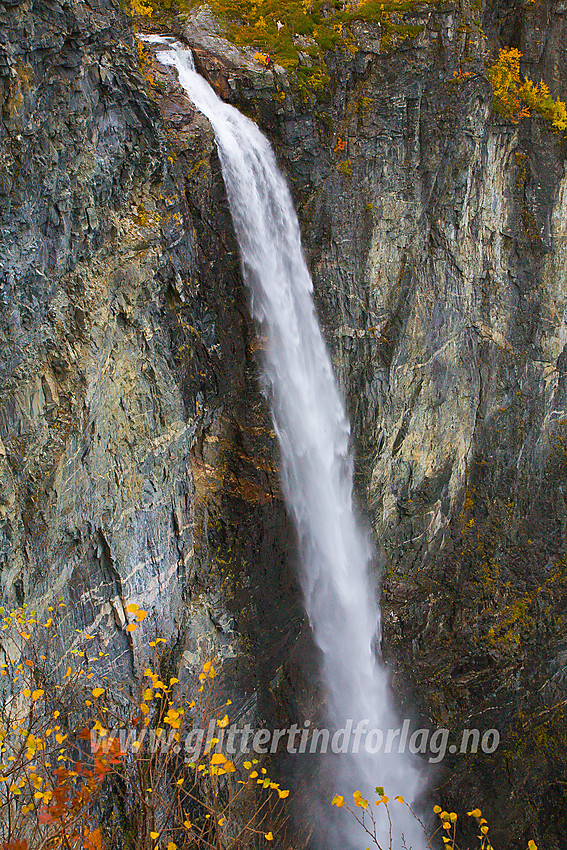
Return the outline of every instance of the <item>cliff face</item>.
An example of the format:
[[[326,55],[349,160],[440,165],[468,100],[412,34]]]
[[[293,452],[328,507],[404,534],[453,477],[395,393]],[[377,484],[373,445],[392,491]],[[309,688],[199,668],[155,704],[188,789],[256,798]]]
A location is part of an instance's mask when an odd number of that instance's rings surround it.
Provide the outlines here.
[[[223,660],[237,705],[253,710],[261,686],[272,678],[302,619],[295,581],[289,568],[290,532],[279,494],[274,458],[274,436],[256,378],[254,351],[259,345],[248,320],[231,223],[210,128],[195,119],[192,106],[170,104],[167,128],[180,150],[171,148],[157,104],[148,97],[130,24],[112,2],[24,3],[0,4],[1,131],[1,375],[0,426],[2,597],[6,607],[26,603],[41,611],[60,597],[69,605],[60,638],[63,670],[81,627],[96,637],[88,652],[108,652],[108,674],[134,683],[152,635],[166,636],[173,670],[183,677],[216,652]],[[128,603],[135,602],[150,613],[135,635],[124,631]]]
[[[359,502],[375,534],[384,581],[384,643],[402,708],[415,704],[428,723],[450,727],[457,745],[462,728],[499,729],[503,743],[493,756],[446,756],[440,797],[458,810],[479,804],[494,827],[493,842],[505,848],[529,836],[551,848],[564,846],[566,648],[561,627],[565,593],[566,465],[565,267],[567,227],[562,143],[538,117],[514,126],[492,116],[492,89],[481,72],[486,47],[457,9],[446,6],[415,12],[421,35],[387,49],[372,26],[359,25],[356,53],[328,57],[331,86],[306,103],[282,70],[259,70],[194,23],[186,31],[201,70],[227,98],[254,115],[275,145],[298,205],[319,311],[353,424]],[[142,78],[131,30],[112,2],[24,3],[0,3],[0,127],[1,283],[0,434],[2,591],[8,606],[25,601],[40,608],[59,596],[70,603],[61,647],[72,648],[76,628],[86,627],[110,656],[113,675],[136,677],[146,637],[158,629],[168,638],[177,670],[193,669],[207,654],[219,653],[237,712],[272,713],[266,687],[298,644],[302,615],[293,569],[293,539],[279,493],[274,435],[257,380],[257,340],[248,319],[237,254],[211,131],[183,96],[170,74],[141,55]],[[496,4],[485,11],[484,33],[524,50],[529,72],[561,92],[565,17],[559,2],[526,9]],[[142,629],[130,636],[123,629],[130,600],[151,612]],[[300,695],[284,681],[280,693],[294,701]]]
[[[196,44],[199,66],[225,96],[252,113],[275,143],[296,198],[320,313],[353,424],[360,504],[374,530],[383,574],[384,641],[403,712],[416,702],[427,722],[447,727],[458,749],[463,728],[498,729],[503,743],[493,755],[448,755],[438,778],[446,805],[478,804],[494,826],[493,842],[507,847],[532,835],[547,846],[564,846],[565,645],[562,624],[565,599],[565,331],[565,210],[564,143],[537,117],[513,126],[492,113],[492,89],[482,72],[489,44],[518,46],[525,54],[524,72],[551,85],[554,95],[564,95],[564,14],[562,5],[545,4],[534,9],[495,5],[485,10],[485,42],[456,9],[428,9],[411,20],[425,28],[417,39],[390,52],[370,26],[359,29],[357,55],[329,58],[331,86],[306,103],[292,95],[277,68],[259,77],[232,63],[219,41],[215,50],[192,25],[186,35]]]

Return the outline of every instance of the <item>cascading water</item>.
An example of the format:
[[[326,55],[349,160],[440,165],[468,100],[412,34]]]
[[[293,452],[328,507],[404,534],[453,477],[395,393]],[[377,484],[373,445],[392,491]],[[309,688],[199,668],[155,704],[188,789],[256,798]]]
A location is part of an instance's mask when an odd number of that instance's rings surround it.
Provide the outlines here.
[[[206,81],[195,72],[190,51],[163,38],[168,47],[158,53],[159,62],[176,67],[179,80],[198,110],[202,112],[213,126],[246,281],[250,291],[252,313],[266,341],[262,374],[270,396],[274,425],[280,445],[284,496],[297,528],[305,605],[315,640],[322,652],[324,681],[328,691],[328,721],[331,729],[368,720],[368,728],[386,731],[400,726],[390,703],[387,673],[376,657],[380,626],[376,589],[368,573],[372,552],[355,519],[352,490],[352,467],[349,452],[349,428],[315,312],[310,277],[302,252],[300,232],[291,197],[269,144],[253,122],[219,99]],[[343,753],[333,764],[333,792],[345,794],[358,788],[365,797],[374,794],[374,785],[384,786],[387,794],[414,798],[422,781],[410,754],[394,752],[390,754],[368,752],[371,737],[362,739],[357,752]],[[394,836],[403,832],[407,845],[417,850],[423,843],[422,832],[405,806],[393,804]],[[362,847],[360,832],[351,830],[345,817],[322,842],[327,848]],[[383,805],[380,837],[388,847],[388,827]]]

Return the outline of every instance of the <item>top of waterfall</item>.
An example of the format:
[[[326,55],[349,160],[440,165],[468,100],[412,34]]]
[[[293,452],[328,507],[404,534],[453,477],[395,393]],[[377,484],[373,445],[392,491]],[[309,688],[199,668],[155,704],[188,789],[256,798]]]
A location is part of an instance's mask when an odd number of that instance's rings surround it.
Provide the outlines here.
[[[138,34],[137,38],[148,43],[153,45],[166,47],[184,55],[187,59],[188,64],[191,70],[196,71],[193,54],[189,47],[180,43],[176,37],[172,36],[162,36],[155,34]],[[164,65],[173,64],[171,61],[167,62],[167,55],[164,50],[157,56]]]

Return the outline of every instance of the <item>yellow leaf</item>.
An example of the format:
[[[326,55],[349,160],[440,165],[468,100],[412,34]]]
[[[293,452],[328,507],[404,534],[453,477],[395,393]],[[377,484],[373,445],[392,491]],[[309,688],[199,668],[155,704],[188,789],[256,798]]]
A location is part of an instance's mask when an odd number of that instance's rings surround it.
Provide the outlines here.
[[[152,831],[151,833],[150,831],[150,837],[155,840],[156,839],[159,837],[159,833],[157,832]]]
[[[249,770],[253,767],[252,766],[251,762],[247,761],[246,760],[243,764],[244,768],[248,770]]]
[[[44,689],[38,689],[33,691],[32,696],[32,700],[35,701],[39,699],[44,693]]]
[[[126,610],[130,613],[134,613],[138,610],[139,606],[135,603],[131,603],[126,606]]]
[[[225,772],[230,773],[235,772],[236,769],[232,761],[226,761],[223,766]]]
[[[149,712],[149,708],[147,704],[143,703],[140,706],[140,711],[144,714],[148,714]]]
[[[271,831],[265,834],[266,841],[272,841],[273,839],[273,835]]]
[[[223,754],[219,753],[214,753],[211,759],[211,764],[216,765],[222,764],[226,762],[226,758]]]
[[[92,695],[96,698],[100,697],[105,692],[105,688],[97,687],[92,690]]]
[[[222,826],[225,823],[226,819],[227,818],[223,817],[218,820],[218,824]]]
[[[343,796],[339,795],[335,795],[332,800],[330,804],[340,807],[344,806],[345,804]],[[282,793],[281,791],[280,794]]]
[[[290,792],[288,791],[290,790],[282,790],[278,789],[278,793],[280,798],[282,799],[288,797]]]
[[[132,623],[127,626],[126,625],[125,631],[130,633],[135,631],[138,627],[138,624]]]
[[[481,810],[477,808],[467,813],[469,815],[467,816],[472,816],[476,818],[480,818],[481,816]]]
[[[145,619],[147,615],[147,611],[140,609],[136,612],[136,617],[138,621],[138,622],[142,622]]]
[[[177,845],[173,842],[168,842],[167,849],[168,850],[177,850]]]
[[[368,805],[368,800],[362,797],[361,793],[358,790],[353,793],[354,802],[357,807],[361,807],[366,809]]]
[[[456,813],[455,812],[451,812],[449,815],[449,818],[452,824],[456,822],[458,817]]]
[[[217,720],[217,725],[222,728],[224,728],[228,725],[229,721],[228,715],[226,713],[225,715],[221,720]]]
[[[26,697],[26,698],[31,696],[31,690],[27,688],[22,691],[23,696]]]
[[[184,777],[183,777],[178,780],[177,780],[176,784],[177,786],[181,786],[184,782]]]
[[[395,797],[395,800],[401,803],[404,803],[404,798],[400,795],[399,795]]]
[[[183,822],[183,826],[188,830],[191,829],[192,825],[192,823],[188,820],[187,820]]]

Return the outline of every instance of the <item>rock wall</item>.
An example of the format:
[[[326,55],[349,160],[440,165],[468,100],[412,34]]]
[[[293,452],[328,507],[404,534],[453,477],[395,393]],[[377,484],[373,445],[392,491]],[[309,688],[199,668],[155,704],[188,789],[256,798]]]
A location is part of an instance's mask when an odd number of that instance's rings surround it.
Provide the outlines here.
[[[161,97],[142,76],[146,56],[135,42],[130,24],[114,2],[23,3],[0,3],[0,98],[1,304],[0,411],[0,537],[2,602],[9,609],[25,603],[42,613],[53,600],[63,599],[68,608],[58,637],[63,670],[83,628],[95,638],[87,647],[87,657],[108,653],[106,674],[133,687],[147,658],[149,641],[158,634],[166,637],[172,675],[191,676],[207,657],[218,657],[237,712],[252,715],[300,628],[303,615],[292,568],[293,541],[279,492],[274,437],[264,399],[259,390],[254,352],[260,345],[249,322],[233,233],[211,130],[195,117],[192,105]],[[134,601],[150,615],[135,633],[126,632],[126,606]]]
[[[233,101],[252,112],[273,140],[297,200],[320,313],[353,424],[358,490],[362,509],[374,531],[383,576],[384,650],[391,666],[401,712],[422,723],[449,728],[458,749],[463,728],[498,729],[502,741],[495,754],[448,754],[435,776],[436,798],[457,811],[479,805],[491,824],[494,846],[523,846],[530,837],[550,848],[565,845],[565,642],[562,624],[566,593],[565,517],[565,249],[566,244],[564,142],[537,116],[514,126],[492,113],[492,90],[483,72],[485,60],[501,46],[516,46],[526,55],[522,71],[549,83],[555,96],[565,96],[563,6],[551,2],[534,8],[496,4],[483,8],[484,35],[456,7],[419,8],[411,22],[425,27],[414,43],[386,51],[378,31],[360,26],[357,55],[328,57],[332,85],[305,103],[291,92],[278,68],[259,75],[225,61],[197,51],[204,73]],[[186,34],[200,46],[193,26]]]
[[[296,198],[320,313],[353,425],[358,493],[362,512],[373,529],[383,577],[384,646],[402,713],[415,712],[423,723],[449,727],[457,744],[462,728],[499,728],[503,741],[494,755],[448,755],[437,775],[435,797],[460,812],[479,804],[492,824],[494,846],[517,847],[531,837],[548,849],[565,847],[565,730],[567,649],[561,629],[565,595],[566,438],[564,143],[537,117],[513,126],[492,115],[492,90],[482,72],[484,59],[499,43],[519,46],[534,79],[541,74],[558,95],[564,84],[564,7],[549,0],[526,8],[496,3],[483,10],[484,37],[466,14],[451,5],[417,7],[412,22],[424,27],[418,37],[385,47],[378,30],[360,24],[356,51],[327,57],[332,85],[305,100],[281,69],[261,70],[223,41],[206,15],[184,27],[200,69],[227,99],[254,116],[273,141]],[[61,640],[62,664],[83,626],[95,637],[91,652],[108,651],[111,675],[134,682],[149,638],[157,630],[167,638],[173,670],[192,671],[211,653],[219,655],[237,715],[262,719],[305,711],[313,698],[297,674],[299,656],[310,654],[293,566],[294,542],[279,492],[274,435],[257,379],[259,340],[249,322],[233,232],[211,131],[187,101],[170,74],[136,47],[129,26],[115,4],[103,0],[38,3],[0,2],[0,202],[2,231],[0,397],[0,580],[5,604],[43,607],[60,596],[69,604]],[[151,613],[137,633],[125,633],[125,606],[133,600]]]

